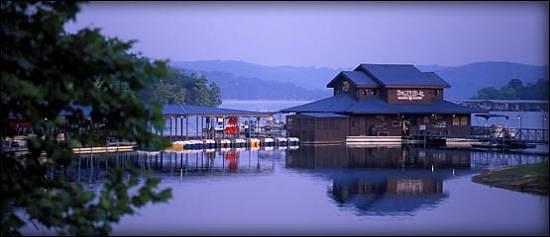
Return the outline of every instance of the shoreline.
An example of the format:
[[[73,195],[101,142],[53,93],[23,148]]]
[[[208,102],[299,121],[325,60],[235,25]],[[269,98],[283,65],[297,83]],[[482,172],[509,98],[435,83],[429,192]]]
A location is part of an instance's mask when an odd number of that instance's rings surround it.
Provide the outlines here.
[[[496,187],[513,191],[528,193],[546,196],[549,196],[548,165],[548,161],[540,163],[524,165],[497,169],[496,170],[486,171],[472,177],[473,182],[493,187]]]

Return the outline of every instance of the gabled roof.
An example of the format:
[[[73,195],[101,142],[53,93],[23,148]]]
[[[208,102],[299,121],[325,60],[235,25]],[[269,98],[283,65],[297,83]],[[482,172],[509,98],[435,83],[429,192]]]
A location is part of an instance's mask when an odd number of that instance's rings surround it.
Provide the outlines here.
[[[411,87],[415,87],[419,88],[424,87],[449,88],[450,85],[434,73],[430,72],[426,73],[422,72],[412,65],[402,64],[360,64],[354,71],[363,71],[383,86],[388,87],[400,87],[404,86]]]
[[[325,113],[323,112],[338,113],[365,114],[375,114],[420,113],[456,114],[475,113],[480,113],[487,112],[484,110],[476,109],[463,106],[446,101],[434,102],[427,104],[390,104],[379,98],[375,98],[359,101],[354,99],[351,95],[345,94],[341,94],[336,96],[331,97],[314,102],[281,110],[281,112],[312,113]]]
[[[343,77],[347,79],[353,84],[357,87],[379,87],[379,85],[374,78],[373,78],[367,74],[361,71],[341,71],[335,78],[330,81],[327,85],[328,88],[334,87],[335,82],[341,77]]]

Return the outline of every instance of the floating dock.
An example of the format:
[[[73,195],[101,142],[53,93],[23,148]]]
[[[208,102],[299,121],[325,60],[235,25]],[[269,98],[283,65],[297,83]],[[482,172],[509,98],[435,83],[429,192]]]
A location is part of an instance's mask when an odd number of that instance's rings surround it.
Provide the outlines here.
[[[299,146],[300,142],[299,138],[293,137],[276,137],[274,138],[268,137],[264,138],[251,138],[217,139],[189,140],[180,140],[172,142],[171,146],[168,150],[178,151],[185,150],[211,149],[220,148],[248,148],[271,147],[276,147]]]

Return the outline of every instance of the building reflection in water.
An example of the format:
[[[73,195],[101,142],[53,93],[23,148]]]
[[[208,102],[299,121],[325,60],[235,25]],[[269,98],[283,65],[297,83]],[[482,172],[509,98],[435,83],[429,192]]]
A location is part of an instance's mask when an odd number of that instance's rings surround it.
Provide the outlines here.
[[[329,187],[328,195],[341,206],[352,207],[357,210],[359,215],[410,215],[416,210],[435,206],[449,195],[443,189],[443,181],[456,175],[462,175],[470,173],[470,151],[464,150],[454,150],[430,149],[410,147],[347,147],[343,145],[334,145],[332,146],[302,146],[299,150],[289,151],[286,161],[287,168],[296,169],[307,169],[312,172],[332,180],[332,187]]]
[[[331,184],[327,191],[328,196],[340,206],[353,207],[362,215],[377,215],[412,214],[416,210],[436,205],[451,194],[444,192],[444,181],[456,176],[474,173],[480,167],[497,167],[501,165],[514,165],[539,162],[546,158],[517,155],[461,150],[430,149],[404,146],[390,147],[347,147],[343,145],[326,145],[322,146],[307,146],[279,149],[275,148],[247,149],[243,148],[192,150],[173,152],[147,152],[141,151],[104,154],[85,154],[78,156],[68,168],[49,168],[48,178],[60,177],[68,181],[80,182],[92,188],[98,188],[107,174],[116,168],[126,169],[132,167],[145,172],[153,172],[162,176],[164,180],[183,180],[187,177],[210,176],[273,175],[275,166],[285,165],[287,169],[305,171],[329,180]]]
[[[181,178],[189,176],[234,175],[252,175],[273,174],[274,163],[284,159],[287,151],[275,149],[260,149],[228,148],[224,149],[191,150],[176,152],[169,151],[157,152],[138,151],[103,154],[85,154],[77,156],[70,166],[63,168],[58,167],[56,168],[50,167],[48,174],[48,178],[62,178],[68,181],[80,182],[86,184],[97,184],[103,182],[105,175],[117,168],[127,169],[132,168],[137,169],[143,172],[152,172],[168,179],[175,177]]]

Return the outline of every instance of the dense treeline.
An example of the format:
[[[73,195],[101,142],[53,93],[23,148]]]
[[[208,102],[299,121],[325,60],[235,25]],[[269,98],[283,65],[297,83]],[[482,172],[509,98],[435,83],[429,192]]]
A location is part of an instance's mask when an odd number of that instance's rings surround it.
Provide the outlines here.
[[[43,227],[62,235],[104,236],[111,232],[113,223],[119,222],[122,217],[135,213],[137,209],[151,203],[166,201],[171,198],[171,189],[157,187],[161,179],[130,165],[113,167],[103,175],[103,183],[97,188],[90,189],[82,183],[55,175],[56,171],[74,167],[76,159],[73,148],[80,146],[89,147],[106,144],[109,139],[134,141],[140,146],[162,149],[170,144],[168,140],[151,133],[151,126],[158,130],[164,126],[164,118],[156,102],[149,106],[138,99],[137,94],[152,83],[157,84],[160,77],[168,81],[172,78],[165,61],[153,60],[132,53],[133,41],[123,41],[115,37],[105,37],[98,28],[84,28],[74,33],[66,32],[63,25],[75,18],[80,9],[81,3],[66,1],[0,1],[0,13],[2,19],[0,52],[1,74],[1,114],[0,139],[4,145],[19,135],[18,124],[25,124],[33,133],[18,141],[23,141],[28,152],[19,152],[3,146],[0,152],[1,181],[0,216],[0,236],[19,236],[24,225]],[[192,90],[205,91],[201,83],[190,82]],[[202,100],[189,103],[206,103]]]
[[[548,80],[540,79],[534,84],[529,83],[524,85],[522,81],[518,79],[512,79],[508,84],[498,89],[494,87],[489,87],[483,88],[477,91],[477,95],[471,98],[474,99],[492,99],[496,100],[500,99],[505,100],[548,100],[548,88],[549,84]]]
[[[146,88],[140,95],[141,100],[150,101],[155,100],[163,104],[185,104],[209,106],[217,106],[221,104],[222,100],[221,101],[220,89],[215,82],[208,83],[208,79],[206,77],[195,74],[189,74],[174,68],[169,68],[168,76],[160,79],[160,80]]]

